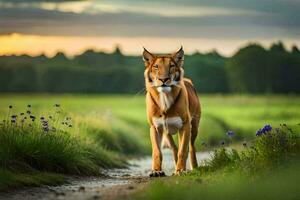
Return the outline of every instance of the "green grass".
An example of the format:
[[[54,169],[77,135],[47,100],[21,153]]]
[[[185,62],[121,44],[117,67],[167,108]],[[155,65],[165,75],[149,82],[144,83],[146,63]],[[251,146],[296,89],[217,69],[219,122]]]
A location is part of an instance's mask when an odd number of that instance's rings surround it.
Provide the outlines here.
[[[67,132],[59,132],[58,130],[55,132],[43,132],[36,129],[29,129],[25,128],[22,130],[16,130],[6,131],[6,129],[0,131],[0,166],[6,169],[21,171],[27,171],[38,170],[61,173],[70,174],[95,175],[100,174],[100,167],[106,168],[111,167],[121,167],[125,165],[125,160],[121,159],[115,152],[107,150],[101,146],[94,143],[85,142],[72,136]]]
[[[289,96],[279,96],[273,95],[269,96],[225,95],[199,95],[202,106],[202,118],[200,123],[199,136],[197,143],[198,149],[202,147],[201,143],[204,142],[210,145],[214,145],[219,144],[220,140],[225,139],[225,132],[232,129],[236,133],[239,140],[249,139],[253,138],[258,127],[268,124],[275,126],[285,123],[293,127],[299,123],[300,115],[298,111],[300,108],[300,97],[291,95]],[[148,136],[148,126],[146,116],[144,96],[136,96],[116,95],[110,96],[86,95],[1,95],[0,112],[6,111],[6,107],[10,104],[16,105],[18,109],[22,109],[27,103],[31,103],[33,107],[42,112],[49,110],[49,107],[55,103],[60,103],[68,114],[80,120],[88,118],[91,123],[110,124],[114,126],[119,124],[114,122],[116,118],[120,121],[125,122],[128,126],[132,126],[140,130],[129,135],[140,136],[145,140],[141,143],[149,147]],[[107,120],[103,123],[103,118]]]
[[[148,188],[137,194],[135,194],[130,198],[137,200],[141,199],[146,200],[162,200],[166,199],[179,200],[185,199],[194,200],[202,199],[203,200],[217,200],[221,199],[228,200],[251,200],[255,199],[260,200],[292,200],[299,199],[300,195],[299,186],[300,174],[299,170],[300,164],[289,166],[289,167],[280,171],[274,171],[270,174],[265,174],[253,180],[238,173],[233,172],[229,174],[225,174],[221,172],[208,175],[196,176],[178,177],[176,178],[172,177],[152,182]]]
[[[7,170],[30,173],[37,171],[45,171],[55,173],[80,174],[99,174],[101,168],[122,167],[126,162],[124,158],[131,156],[142,155],[150,152],[149,128],[147,123],[144,96],[138,96],[114,95],[110,96],[90,95],[60,95],[34,94],[30,95],[14,94],[0,95],[0,119],[7,118],[8,105],[13,105],[12,113],[18,114],[27,110],[26,104],[32,105],[31,111],[38,117],[43,116],[56,115],[53,105],[57,103],[61,105],[60,122],[67,117],[72,117],[73,128],[69,128],[59,123],[55,126],[62,131],[50,134],[44,134],[38,126],[32,131],[28,129],[7,134],[5,130],[0,131],[0,155],[1,168]],[[198,151],[219,144],[221,140],[229,141],[225,133],[229,130],[233,130],[237,134],[232,142],[254,139],[256,130],[266,124],[271,124],[275,126],[285,123],[295,127],[299,122],[300,97],[296,96],[244,96],[200,95],[202,107],[202,118],[200,124],[199,134],[196,144]]]
[[[14,172],[7,170],[0,169],[0,174],[1,179],[0,184],[0,191],[5,191],[9,189],[18,188],[28,186],[52,185],[56,185],[61,184],[65,182],[65,179],[63,175],[51,173],[41,172],[34,172],[28,173]]]
[[[32,96],[35,100],[30,100],[25,97],[21,100],[14,101],[13,97],[7,99],[5,106],[1,105],[0,144],[0,169],[6,173],[0,173],[0,190],[4,190],[15,183],[15,185],[36,185],[46,183],[48,178],[50,182],[56,182],[55,175],[56,173],[59,180],[60,174],[81,175],[101,175],[101,169],[105,168],[126,167],[126,157],[141,155],[145,154],[147,149],[140,138],[143,138],[141,128],[137,125],[131,125],[108,111],[103,110],[95,112],[95,108],[90,103],[85,111],[85,107],[79,104],[77,108],[65,108],[63,103],[59,102],[69,98],[65,98],[51,101],[45,96],[41,98]],[[47,130],[43,128],[43,121],[47,121]],[[50,172],[52,176],[40,176]],[[62,105],[59,107],[52,106],[58,103]],[[33,122],[30,116],[36,116]],[[11,116],[17,115],[16,119]],[[13,105],[10,109],[8,105]],[[26,113],[29,109],[30,113]],[[26,177],[23,182],[23,177]],[[31,105],[29,108],[27,104]]]
[[[241,96],[236,95],[230,96],[215,95],[213,96],[205,96],[201,98],[203,113],[203,120],[200,129],[200,138],[204,141],[210,144],[218,144],[220,140],[225,139],[225,133],[228,129],[232,130],[236,133],[239,140],[248,140],[255,137],[256,130],[266,124],[270,124],[274,126],[278,126],[283,123],[288,124],[293,127],[300,123],[300,114],[298,111],[300,108],[300,98],[297,96],[276,96],[272,95],[268,96],[249,96],[245,95]]]
[[[296,132],[284,125],[282,128],[265,131],[253,141],[252,146],[245,149],[239,152],[235,150],[222,147],[217,149],[210,160],[207,161],[204,165],[184,176],[178,177],[172,177],[153,180],[147,188],[133,195],[133,198],[137,200],[141,199],[145,200],[174,199],[253,199],[298,199],[300,195],[298,184],[300,180],[300,175],[299,171],[300,163],[300,135],[299,128]]]

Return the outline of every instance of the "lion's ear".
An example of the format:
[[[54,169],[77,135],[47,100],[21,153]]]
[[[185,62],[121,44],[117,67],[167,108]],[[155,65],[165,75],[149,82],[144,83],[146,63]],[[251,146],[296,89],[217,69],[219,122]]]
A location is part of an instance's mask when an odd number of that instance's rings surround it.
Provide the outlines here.
[[[172,54],[172,56],[175,61],[179,67],[182,67],[183,65],[184,57],[184,53],[182,45],[181,48],[176,52]]]
[[[154,57],[154,55],[152,54],[144,48],[143,54],[143,58],[146,68],[148,66]]]

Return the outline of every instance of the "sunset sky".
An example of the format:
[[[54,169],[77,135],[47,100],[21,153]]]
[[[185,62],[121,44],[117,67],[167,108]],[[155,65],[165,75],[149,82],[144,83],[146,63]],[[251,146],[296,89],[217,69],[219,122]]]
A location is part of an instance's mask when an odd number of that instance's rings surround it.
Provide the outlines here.
[[[0,54],[24,54],[37,55],[43,53],[51,57],[58,51],[62,51],[70,56],[80,53],[89,48],[111,52],[117,44],[121,46],[122,51],[126,54],[140,54],[143,46],[154,52],[164,52],[173,51],[183,45],[188,54],[197,51],[205,52],[215,49],[225,55],[231,55],[240,47],[250,42],[258,42],[267,47],[273,42],[280,40],[284,42],[288,48],[295,43],[300,48],[300,0],[294,0],[166,0],[162,1],[156,0],[112,0],[60,1],[44,2],[36,0],[25,1],[19,0],[0,0]]]

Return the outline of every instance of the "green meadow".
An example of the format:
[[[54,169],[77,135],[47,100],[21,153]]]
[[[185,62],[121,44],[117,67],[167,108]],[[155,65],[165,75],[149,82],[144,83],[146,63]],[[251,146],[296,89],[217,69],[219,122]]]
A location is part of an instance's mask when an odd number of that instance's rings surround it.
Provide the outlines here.
[[[200,95],[200,99],[202,107],[202,116],[200,124],[199,137],[198,141],[204,141],[211,144],[217,144],[219,140],[225,139],[224,131],[233,130],[237,134],[240,139],[248,139],[253,137],[258,128],[266,124],[271,124],[275,126],[285,123],[291,126],[298,124],[300,115],[298,111],[300,108],[300,97],[291,95],[289,96],[276,96],[272,95],[268,96],[226,95]],[[14,105],[14,111],[19,112],[26,110],[27,104],[31,104],[33,109],[39,114],[46,114],[51,112],[55,103],[61,104],[63,111],[74,118],[75,126],[84,122],[95,125],[101,126],[110,126],[114,127],[122,123],[128,126],[139,126],[142,130],[138,135],[148,140],[148,134],[144,132],[148,129],[145,108],[144,96],[117,95],[113,96],[87,95],[2,95],[0,105],[1,114],[3,117],[7,113],[9,105]],[[128,136],[135,133],[127,133]]]
[[[210,200],[225,199],[270,199],[274,200],[289,199],[287,200],[299,199],[300,195],[298,183],[300,179],[299,166],[300,168],[300,141],[299,126],[293,129],[284,124],[277,128],[273,128],[269,125],[264,126],[257,134],[256,138],[252,141],[251,146],[247,145],[242,149],[237,150],[231,147],[220,147],[215,150],[210,159],[205,161],[204,164],[187,174],[182,176],[162,178],[154,180],[146,187],[132,195],[132,198],[137,200],[141,199],[146,200],[172,199],[176,200],[185,199],[206,199]]]
[[[127,158],[141,156],[150,153],[150,145],[147,121],[145,109],[144,95],[112,95],[108,96],[100,95],[60,95],[40,94],[25,95],[19,94],[17,95],[0,95],[0,110],[0,178],[0,190],[19,186],[62,183],[64,174],[75,175],[100,175],[103,168],[125,167]],[[202,107],[202,115],[197,143],[197,149],[200,151],[220,145],[221,140],[227,145],[233,143],[241,143],[251,141],[255,138],[255,132],[266,124],[270,124],[274,127],[278,127],[282,124],[287,124],[292,128],[297,127],[300,122],[300,96],[277,96],[273,95],[267,96],[225,95],[199,95]],[[228,138],[225,133],[230,130],[235,133],[235,138]],[[17,115],[15,123],[11,121],[13,115]],[[31,114],[35,117],[34,121],[30,118]],[[26,121],[21,122],[26,115]],[[49,129],[44,129],[45,123]]]

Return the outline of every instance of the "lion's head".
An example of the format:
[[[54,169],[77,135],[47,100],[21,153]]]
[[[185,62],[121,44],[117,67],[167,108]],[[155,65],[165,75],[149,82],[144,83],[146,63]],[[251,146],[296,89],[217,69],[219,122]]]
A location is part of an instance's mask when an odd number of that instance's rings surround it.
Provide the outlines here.
[[[147,82],[159,92],[170,92],[174,86],[177,86],[183,78],[183,69],[182,69],[184,57],[184,52],[182,46],[176,53],[164,55],[156,55],[151,53],[145,49],[143,53],[143,58],[146,67],[145,72],[145,78]]]

